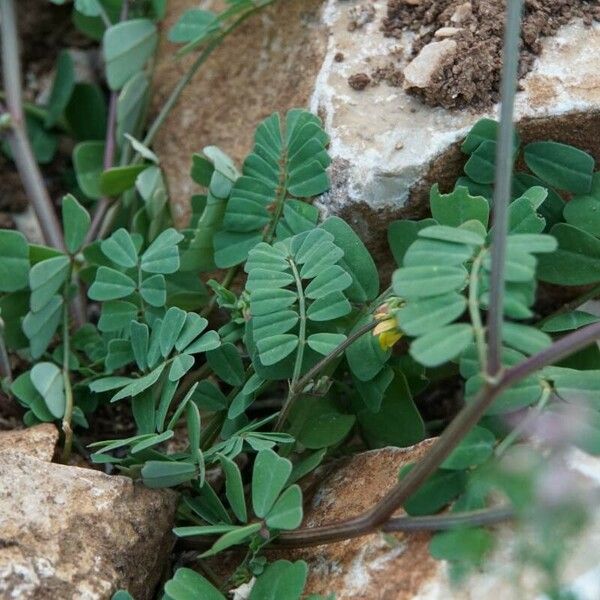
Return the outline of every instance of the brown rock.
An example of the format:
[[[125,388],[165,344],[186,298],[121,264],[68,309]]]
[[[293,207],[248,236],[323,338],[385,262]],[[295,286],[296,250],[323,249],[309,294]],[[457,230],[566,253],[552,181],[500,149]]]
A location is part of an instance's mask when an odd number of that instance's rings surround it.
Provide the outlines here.
[[[53,457],[56,444],[58,440],[58,431],[55,425],[51,423],[45,423],[21,430],[6,431],[0,432],[0,452],[9,451],[29,456],[42,461],[50,462]]]
[[[117,589],[127,589],[137,600],[152,599],[173,542],[171,533],[178,496],[170,491],[149,490],[124,477],[110,476],[88,469],[52,464],[31,456],[8,450],[0,451],[0,598],[52,600],[80,599],[93,600],[108,599]]]
[[[458,588],[452,581],[446,563],[432,559],[428,549],[430,534],[400,534],[385,538],[379,533],[338,543],[299,550],[272,553],[271,558],[304,559],[310,565],[306,593],[333,594],[337,600],[475,600],[494,598],[505,600],[539,600],[545,583],[541,574],[530,564],[522,570],[520,549],[527,532],[516,529],[514,524],[506,523],[495,527],[496,546],[481,570],[474,570]],[[317,526],[357,516],[373,506],[396,482],[399,469],[409,463],[420,460],[434,441],[427,440],[410,448],[387,448],[356,455],[342,464],[318,486],[306,509],[304,526]],[[597,565],[600,525],[600,512],[594,508],[587,527],[574,539],[567,542],[571,548],[560,576],[563,583],[578,590],[583,598],[600,598],[600,576]],[[553,465],[569,482],[573,493],[596,494],[600,483],[600,460],[578,451],[569,451]]]
[[[177,221],[185,223],[189,198],[195,187],[189,176],[192,154],[211,144],[217,145],[240,163],[251,147],[254,130],[259,121],[275,111],[286,111],[290,108],[307,105],[313,90],[314,80],[321,67],[327,44],[326,29],[320,19],[321,0],[287,1],[280,2],[251,18],[224,42],[205,64],[184,93],[182,100],[172,112],[157,138],[155,145],[168,178]],[[159,50],[155,78],[154,110],[158,110],[195,57],[178,60],[173,56],[178,47],[169,43],[163,34]],[[166,32],[186,9],[198,7],[198,0],[171,0],[168,4],[168,13],[161,29]]]
[[[285,556],[291,560],[303,559],[309,563],[309,576],[306,593],[334,594],[337,600],[406,600],[414,598],[421,589],[423,582],[429,580],[438,570],[439,564],[430,557],[428,551],[429,534],[408,535],[400,534],[393,536],[397,543],[390,544],[380,533],[359,538],[313,548],[285,552]],[[369,509],[391,489],[397,480],[399,469],[405,465],[419,460],[431,445],[433,440],[427,440],[410,448],[386,448],[357,455],[351,458],[321,484],[307,508],[303,526],[316,526],[354,517]]]

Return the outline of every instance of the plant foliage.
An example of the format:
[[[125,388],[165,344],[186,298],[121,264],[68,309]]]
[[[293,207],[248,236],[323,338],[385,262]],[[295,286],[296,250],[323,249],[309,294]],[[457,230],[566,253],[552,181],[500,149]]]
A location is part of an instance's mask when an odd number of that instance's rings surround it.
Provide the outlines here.
[[[110,111],[101,87],[77,81],[72,55],[61,51],[47,103],[27,114],[26,130],[39,163],[52,161],[61,135],[71,139],[73,178],[61,206],[62,248],[31,244],[17,231],[0,230],[0,362],[3,390],[22,406],[24,423],[60,422],[67,458],[73,441],[87,440],[93,463],[109,465],[151,488],[175,487],[182,494],[174,535],[202,547],[201,558],[241,545],[248,549],[231,582],[255,581],[249,600],[300,599],[307,579],[307,564],[280,560],[267,564],[263,548],[301,526],[303,516],[302,480],[319,467],[355,451],[393,446],[405,448],[436,434],[445,425],[428,410],[441,390],[453,389],[468,406],[488,387],[486,316],[491,304],[492,206],[498,127],[490,118],[479,121],[463,141],[464,173],[452,190],[430,189],[428,219],[389,224],[388,241],[396,267],[387,290],[371,254],[348,223],[335,216],[322,219],[312,200],[328,192],[329,139],[319,118],[300,108],[270,115],[257,126],[252,149],[240,167],[215,145],[193,155],[190,176],[197,189],[190,201],[191,217],[183,229],[175,229],[169,209],[167,182],[151,143],[157,128],[146,123],[152,63],[165,2],[133,2],[128,17],[120,20],[122,5],[119,0],[76,0],[72,15],[79,31],[101,44],[111,102]],[[501,363],[508,369],[545,350],[561,335],[599,322],[582,304],[600,293],[600,181],[592,155],[554,140],[525,144],[514,136],[515,169],[506,244]],[[523,517],[536,502],[532,481],[544,471],[538,453],[528,449],[532,470],[527,481],[503,467],[502,458],[517,450],[524,430],[506,424],[540,414],[574,423],[571,443],[592,454],[600,454],[600,353],[595,345],[555,364],[544,367],[498,395],[491,407],[403,507],[412,516],[485,510],[499,491]],[[236,25],[273,0],[229,0],[221,13],[195,8],[185,12],[170,31],[169,40],[182,45],[180,53],[198,52],[199,65]],[[429,545],[433,557],[452,560],[457,572],[480,565],[495,542],[491,531],[473,525],[436,534]],[[164,597],[174,600],[219,599],[226,591],[184,566],[164,585]],[[128,421],[117,438],[91,441],[86,431],[101,409],[114,415],[116,402]],[[550,315],[540,300],[540,283],[567,287],[594,286]],[[534,515],[540,527],[548,524],[541,509]],[[414,466],[409,465],[398,474],[402,481]],[[5,350],[21,360],[6,363]],[[114,598],[130,597],[122,590]]]

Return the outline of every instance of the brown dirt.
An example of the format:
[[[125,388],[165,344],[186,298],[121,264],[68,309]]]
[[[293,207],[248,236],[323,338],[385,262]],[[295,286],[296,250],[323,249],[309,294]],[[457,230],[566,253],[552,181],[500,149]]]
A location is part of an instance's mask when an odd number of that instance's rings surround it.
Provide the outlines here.
[[[35,0],[20,0],[16,4],[20,43],[21,63],[23,75],[23,94],[26,101],[35,102],[40,92],[48,86],[51,74],[54,70],[58,53],[64,48],[85,48],[93,44],[73,27],[71,16],[72,4],[67,4],[60,6],[47,1]],[[21,212],[27,208],[28,200],[22,186],[20,178],[13,163],[4,156],[0,154],[0,229],[14,229],[15,225],[12,215]],[[51,196],[57,200],[64,192],[63,174],[70,161],[71,147],[59,148],[56,160],[50,165],[43,165],[43,173]]]
[[[404,80],[403,71],[392,61],[382,67],[376,67],[371,74],[372,84],[376,85],[383,81],[385,81],[390,87],[400,87]]]
[[[449,55],[434,75],[429,86],[410,90],[427,104],[451,109],[468,107],[485,108],[498,100],[501,74],[501,61],[505,0],[423,0],[416,5],[405,0],[389,0],[387,16],[384,20],[382,28],[386,36],[399,37],[408,30],[417,32],[412,48],[412,55],[416,56],[425,45],[432,41],[442,39],[434,34],[443,27],[460,28],[451,38],[458,43],[457,52]],[[600,0],[525,0],[522,35],[522,46],[519,73],[521,78],[532,69],[535,58],[541,51],[541,39],[554,34],[563,25],[576,18],[583,18],[586,25],[600,19]]]
[[[40,90],[40,83],[46,75],[54,69],[57,55],[62,48],[69,47],[76,47],[80,48],[89,46],[93,43],[77,32],[72,23],[71,15],[72,7],[70,3],[59,5],[46,1],[36,0],[19,0],[16,4],[20,38],[21,59],[23,64],[24,78],[24,93],[27,100],[33,101]]]
[[[348,80],[349,86],[358,91],[364,90],[368,86],[372,79],[366,73],[360,72],[362,73],[357,73],[350,76]]]

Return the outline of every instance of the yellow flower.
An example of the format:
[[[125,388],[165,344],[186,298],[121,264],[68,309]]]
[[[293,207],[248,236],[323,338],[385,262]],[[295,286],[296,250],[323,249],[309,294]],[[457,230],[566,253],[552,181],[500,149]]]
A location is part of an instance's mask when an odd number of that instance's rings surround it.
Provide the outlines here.
[[[381,319],[374,329],[372,334],[377,337],[380,345],[383,351],[386,351],[394,346],[402,336],[404,334],[398,329],[396,320],[394,316],[390,314],[388,305],[382,305],[379,309],[375,316],[376,319]]]
[[[386,350],[391,349],[402,336],[403,334],[397,330],[395,331],[388,331],[383,333],[379,335],[379,344],[383,351],[388,351]]]

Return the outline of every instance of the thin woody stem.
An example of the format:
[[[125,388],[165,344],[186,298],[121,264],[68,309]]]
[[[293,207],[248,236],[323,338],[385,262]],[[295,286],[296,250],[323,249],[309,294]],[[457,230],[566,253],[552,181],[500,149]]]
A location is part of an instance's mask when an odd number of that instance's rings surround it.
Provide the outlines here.
[[[110,95],[106,137],[103,161],[103,168],[105,171],[113,167],[116,149],[116,128],[117,108],[118,94],[114,90]],[[90,243],[96,239],[102,227],[103,222],[111,204],[111,198],[104,196],[99,199],[95,209],[90,228],[86,237],[86,243]]]
[[[109,108],[103,160],[103,170],[105,171],[111,168],[114,164],[117,146],[116,134],[117,118],[117,108],[119,95],[117,91],[112,91],[110,95],[109,104]],[[98,202],[96,206],[91,225],[86,237],[86,243],[92,243],[101,232],[104,221],[111,204],[111,198],[103,196]],[[129,9],[129,1],[124,0],[120,16],[120,22],[127,20]]]
[[[28,198],[32,205],[45,243],[61,251],[66,251],[62,229],[38,164],[36,160],[27,134],[23,106],[21,68],[19,56],[17,17],[13,0],[0,0],[0,22],[2,65],[5,98],[10,118],[10,126],[7,130],[6,134],[19,175]],[[77,326],[82,326],[86,321],[84,296],[81,292],[72,301],[71,309],[73,318]]]
[[[486,509],[456,513],[437,515],[412,517],[406,516],[392,518],[382,526],[381,530],[387,533],[398,532],[410,532],[441,531],[453,529],[459,527],[472,527],[496,524],[511,519],[514,515],[514,509],[509,506],[500,506]],[[180,548],[198,550],[210,547],[217,539],[212,536],[199,536],[195,537],[183,538],[179,541]],[[319,543],[309,544],[301,539],[290,539],[289,534],[282,534],[271,542],[270,547],[300,548],[318,544]],[[372,531],[361,533],[356,536],[376,531],[375,527]]]
[[[274,431],[280,431],[285,423],[288,415],[295,401],[305,388],[324,368],[337,358],[353,343],[358,339],[375,328],[380,321],[374,320],[358,329],[332,351],[316,364],[301,378],[291,385],[288,395],[277,420]]]
[[[501,370],[502,344],[502,327],[504,318],[505,260],[508,231],[508,206],[511,195],[513,163],[514,118],[514,101],[516,92],[519,60],[519,48],[523,0],[509,0],[507,4],[507,17],[504,36],[504,59],[501,88],[501,115],[496,162],[493,221],[493,234],[491,255],[490,300],[488,316],[488,346],[487,373],[489,377],[496,377]]]
[[[17,24],[17,17],[13,0],[0,0],[0,24],[2,51],[2,64],[3,80],[6,102],[11,121],[6,134],[24,188],[36,214],[45,243],[61,250],[65,249],[62,231],[57,216],[27,135],[23,109],[21,67],[20,63]]]
[[[313,528],[305,528],[283,534],[280,538],[308,545],[329,543],[366,534],[382,526],[439,467],[457,445],[486,412],[498,395],[526,377],[586,347],[600,338],[600,323],[595,323],[579,330],[564,337],[545,350],[527,359],[521,363],[507,370],[494,382],[488,382],[475,401],[465,406],[433,445],[423,460],[419,463],[379,502],[371,509],[362,515],[339,523]]]
[[[536,325],[538,328],[555,317],[562,315],[578,308],[590,300],[594,299],[600,295],[600,284],[594,286],[586,292],[561,306],[561,307],[549,315],[540,320]]]

